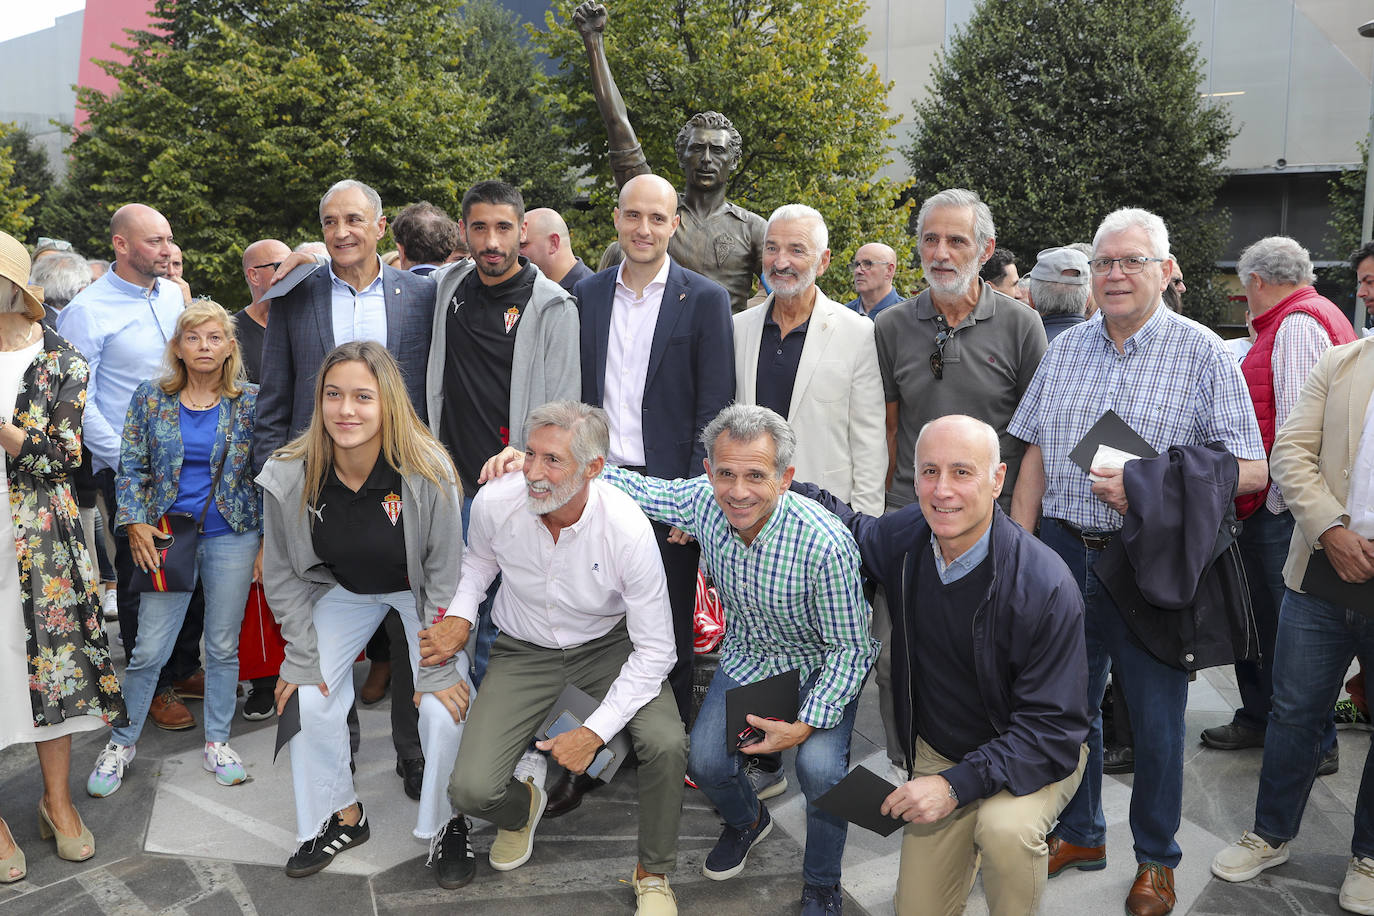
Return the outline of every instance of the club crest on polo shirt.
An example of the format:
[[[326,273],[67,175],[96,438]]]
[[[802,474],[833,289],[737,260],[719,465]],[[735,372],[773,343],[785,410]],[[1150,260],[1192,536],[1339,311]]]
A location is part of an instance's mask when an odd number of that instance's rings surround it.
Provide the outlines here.
[[[513,306],[505,311],[503,316],[504,320],[505,332],[509,334],[520,318],[520,312],[519,308]]]
[[[402,510],[402,500],[401,496],[393,492],[388,494],[382,501],[382,506],[393,527],[396,525]]]

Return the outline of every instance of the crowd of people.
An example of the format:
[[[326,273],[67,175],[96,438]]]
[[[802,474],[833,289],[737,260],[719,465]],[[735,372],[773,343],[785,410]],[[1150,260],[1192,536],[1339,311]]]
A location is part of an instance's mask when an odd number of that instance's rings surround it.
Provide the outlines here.
[[[11,513],[0,520],[0,590],[20,612],[5,615],[0,745],[35,742],[45,783],[37,814],[62,859],[85,860],[97,851],[68,791],[72,733],[108,729],[85,786],[101,799],[135,776],[143,727],[192,728],[185,696],[204,697],[203,769],[226,788],[246,781],[245,759],[230,746],[245,608],[260,587],[284,650],[277,674],[253,676],[241,713],[249,721],[292,712],[300,730],[288,741],[297,845],[285,873],[308,877],[371,836],[351,772],[358,739],[356,707],[390,693],[397,767],[438,885],[455,890],[476,879],[471,817],[496,826],[486,858],[497,872],[527,863],[542,819],[566,816],[620,766],[636,770],[639,831],[632,885],[639,914],[672,914],[683,793],[699,790],[725,823],[701,870],[711,880],[734,879],[774,825],[766,802],[786,790],[785,750],[806,802],[801,913],[840,913],[847,822],[816,802],[847,775],[859,696],[871,672],[877,684],[891,784],[880,814],[905,822],[894,905],[899,914],[959,914],[979,870],[992,914],[1036,913],[1049,878],[1106,866],[1102,773],[1134,769],[1129,819],[1137,868],[1124,907],[1139,916],[1174,908],[1189,675],[1234,663],[1244,706],[1201,740],[1217,750],[1264,746],[1253,830],[1215,856],[1213,873],[1240,882],[1287,860],[1314,777],[1330,766],[1337,726],[1370,722],[1361,689],[1332,717],[1351,659],[1374,656],[1374,485],[1374,342],[1316,290],[1309,253],[1284,236],[1254,241],[1237,263],[1253,330],[1244,358],[1176,308],[1185,288],[1161,218],[1134,207],[1105,214],[1092,240],[1044,250],[1022,276],[975,192],[948,188],[922,203],[914,241],[927,288],[908,298],[892,286],[900,253],[870,242],[849,263],[856,298],[837,304],[816,283],[832,264],[824,217],[801,202],[777,208],[761,227],[759,294],[746,303],[669,255],[683,200],[661,175],[629,175],[613,212],[620,262],[595,272],[576,256],[565,220],[497,180],[470,186],[457,221],[427,202],[408,205],[389,224],[377,191],[354,179],[334,183],[319,199],[321,243],[297,249],[263,238],[241,252],[250,303],[235,313],[193,294],[166,216],[137,202],[113,213],[109,266],[45,238],[34,253],[0,235],[0,434]],[[1360,793],[1341,907],[1374,914],[1374,797]],[[712,583],[726,628],[705,695],[693,696],[698,579]],[[731,724],[730,691],[796,674],[796,713]],[[1353,254],[1360,296],[1374,322],[1374,242]],[[687,126],[681,154],[709,157],[725,127]],[[0,834],[0,883],[25,878],[24,852]],[[1113,714],[1135,737],[1113,748],[1101,716],[1110,677]],[[126,668],[118,675],[103,622],[113,609]],[[373,671],[355,695],[353,663],[365,651]],[[590,697],[585,711],[561,710],[571,686]]]

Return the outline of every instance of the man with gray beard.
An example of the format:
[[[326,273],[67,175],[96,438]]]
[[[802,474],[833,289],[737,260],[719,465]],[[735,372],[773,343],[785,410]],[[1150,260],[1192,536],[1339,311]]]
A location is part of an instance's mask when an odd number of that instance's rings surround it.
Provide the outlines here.
[[[1047,347],[1046,334],[1036,314],[979,279],[979,270],[995,250],[995,229],[990,210],[972,190],[946,189],[926,200],[918,213],[917,236],[923,272],[930,287],[912,299],[886,309],[875,321],[877,351],[887,405],[886,425],[889,450],[887,504],[890,510],[914,501],[915,438],[925,423],[948,414],[968,414],[996,428],[1007,470],[999,503],[1008,510],[1024,446],[1007,432],[1007,426]]]

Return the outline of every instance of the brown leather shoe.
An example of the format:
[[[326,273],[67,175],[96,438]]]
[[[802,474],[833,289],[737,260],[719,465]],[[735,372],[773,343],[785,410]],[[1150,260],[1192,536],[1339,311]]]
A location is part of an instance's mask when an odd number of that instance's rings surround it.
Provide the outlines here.
[[[359,698],[364,705],[372,705],[378,702],[386,695],[389,685],[391,673],[391,663],[387,661],[373,661],[366,679],[359,692]]]
[[[149,711],[149,717],[156,726],[165,730],[183,730],[191,728],[195,725],[195,720],[189,710],[173,688],[167,688],[153,698]]]
[[[199,670],[191,676],[181,681],[173,681],[172,687],[182,699],[203,699],[205,687],[205,674],[204,670]]]
[[[1173,869],[1158,863],[1147,862],[1138,865],[1136,877],[1125,901],[1125,909],[1132,916],[1164,916],[1173,910],[1176,900],[1174,886]]]
[[[1083,847],[1068,843],[1052,835],[1046,839],[1049,848],[1048,869],[1048,877],[1053,878],[1067,868],[1075,868],[1089,871],[1105,869],[1106,865],[1105,845],[1093,847]]]
[[[585,774],[575,775],[565,770],[548,792],[548,798],[544,814],[544,818],[554,818],[570,812],[580,805],[583,795],[604,785],[601,781]]]

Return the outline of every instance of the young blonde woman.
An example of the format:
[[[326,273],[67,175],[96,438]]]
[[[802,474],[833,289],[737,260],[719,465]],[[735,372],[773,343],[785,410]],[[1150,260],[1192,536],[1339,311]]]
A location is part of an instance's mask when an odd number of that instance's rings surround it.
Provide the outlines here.
[[[239,633],[261,539],[261,498],[251,476],[251,453],[258,387],[244,382],[233,322],[223,306],[201,298],[181,312],[166,351],[166,372],[161,378],[145,381],[136,389],[127,412],[118,476],[116,526],[127,532],[135,565],[147,573],[157,569],[161,559],[154,545],[155,525],[168,513],[185,513],[200,521],[191,586],[199,578],[205,593],[204,631],[206,662],[203,766],[222,786],[238,785],[247,779],[243,763],[228,743],[236,696]],[[123,685],[129,714],[129,724],[114,729],[87,782],[88,795],[104,798],[118,789],[136,753],[136,744],[148,716],[160,672],[172,652],[193,591],[143,592],[140,603],[138,636]]]
[[[257,480],[264,492],[265,541],[264,588],[287,645],[276,692],[279,715],[293,696],[299,701],[301,730],[289,743],[299,848],[286,864],[286,874],[298,878],[325,868],[338,852],[366,841],[371,831],[351,778],[347,712],[353,701],[352,663],[392,607],[405,624],[420,713],[420,736],[426,762],[415,836],[431,842],[431,857],[440,886],[459,887],[475,872],[466,818],[452,811],[446,792],[470,697],[464,653],[442,665],[419,667],[419,644],[456,588],[462,553],[460,489],[448,454],[415,415],[394,358],[376,341],[355,341],[339,346],[325,357],[318,375],[313,416],[307,430],[272,457]]]

